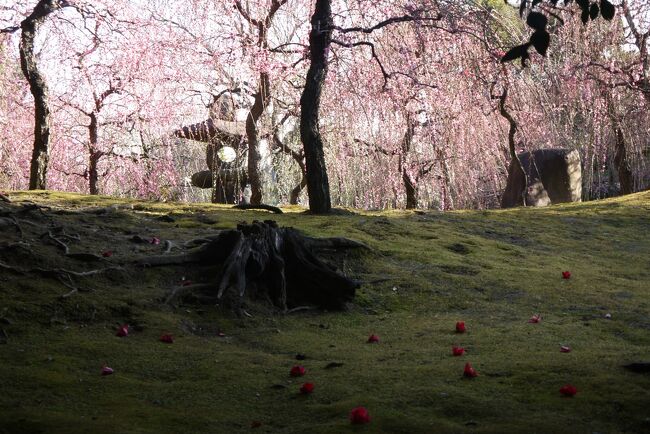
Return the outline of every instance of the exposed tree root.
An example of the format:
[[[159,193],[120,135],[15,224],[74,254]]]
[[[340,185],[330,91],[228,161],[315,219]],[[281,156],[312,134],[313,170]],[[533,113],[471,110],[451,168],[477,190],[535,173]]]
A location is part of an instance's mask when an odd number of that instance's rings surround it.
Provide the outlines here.
[[[0,268],[11,271],[17,274],[27,274],[36,273],[48,277],[60,278],[62,276],[68,276],[85,277],[92,276],[115,270],[125,271],[122,267],[117,266],[91,270],[78,272],[78,271],[69,270],[61,268],[50,269],[38,268],[22,268],[13,266],[0,262]]]
[[[238,204],[233,206],[234,209],[249,210],[266,210],[276,214],[283,214],[283,211],[279,208],[274,206],[263,204],[256,205],[250,204]]]
[[[279,228],[273,220],[262,222],[255,221],[251,224],[239,224],[236,230],[222,231],[215,237],[188,254],[156,256],[141,259],[136,263],[147,266],[155,266],[194,263],[209,265],[223,265],[215,283],[177,287],[166,300],[171,301],[181,296],[200,291],[210,291],[216,299],[221,299],[227,291],[242,299],[247,292],[254,296],[268,297],[274,305],[286,312],[289,306],[301,306],[309,304],[328,309],[339,309],[352,299],[360,283],[339,274],[334,268],[323,262],[313,254],[313,250],[324,249],[339,250],[353,248],[368,248],[365,244],[343,238],[316,239],[303,236],[293,228]]]

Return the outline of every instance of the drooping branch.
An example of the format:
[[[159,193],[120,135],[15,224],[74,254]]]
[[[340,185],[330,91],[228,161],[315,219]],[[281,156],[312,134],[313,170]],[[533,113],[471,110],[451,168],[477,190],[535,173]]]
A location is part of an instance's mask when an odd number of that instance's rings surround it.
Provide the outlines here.
[[[345,28],[338,26],[331,26],[331,28],[345,34],[355,32],[369,34],[384,27],[394,24],[399,23],[418,21],[426,22],[437,21],[441,20],[443,18],[441,14],[439,14],[434,17],[417,16],[417,12],[426,12],[422,9],[414,12],[413,14],[406,14],[402,16],[389,18],[370,27],[351,27]]]
[[[393,74],[388,72],[385,68],[377,54],[373,43],[366,41],[360,41],[349,43],[333,39],[331,42],[338,45],[348,48],[356,47],[361,46],[366,46],[370,47],[372,57],[378,65],[382,74],[384,81],[384,88],[386,88],[389,80]]]

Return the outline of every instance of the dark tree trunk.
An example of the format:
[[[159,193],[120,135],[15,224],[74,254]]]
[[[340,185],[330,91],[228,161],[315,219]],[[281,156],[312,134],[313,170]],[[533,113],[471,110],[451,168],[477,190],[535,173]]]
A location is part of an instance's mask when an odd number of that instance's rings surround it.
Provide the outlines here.
[[[508,93],[508,88],[506,87],[499,99],[499,107],[501,116],[507,120],[509,124],[508,141],[511,160],[522,174],[524,182],[523,183],[522,189],[519,193],[521,198],[521,205],[525,207],[528,204],[526,200],[528,187],[528,178],[527,173],[524,169],[516,151],[515,136],[518,127],[517,123],[510,113],[507,111],[506,104]],[[502,202],[501,206],[504,207],[504,201],[502,197]]]
[[[445,153],[443,149],[439,147],[436,152],[436,155],[439,162],[442,174],[441,184],[442,202],[442,208],[444,211],[454,209],[454,204],[451,189],[452,184],[451,179],[449,166],[447,162]]]
[[[40,0],[30,15],[21,22],[21,40],[19,46],[21,69],[30,86],[30,90],[34,98],[35,108],[34,142],[30,170],[29,190],[46,189],[47,183],[47,173],[49,160],[50,112],[48,105],[48,88],[44,78],[39,71],[34,51],[34,45],[37,29],[47,16],[62,6],[62,2],[55,0]]]
[[[88,150],[89,152],[88,169],[89,191],[91,195],[99,195],[98,182],[98,164],[103,154],[97,149],[98,143],[98,125],[97,116],[95,112],[90,113],[89,136],[89,146]]]
[[[620,127],[617,127],[615,132],[616,138],[616,143],[614,159],[614,163],[617,169],[620,186],[620,194],[630,194],[634,192],[634,179],[633,174],[629,167],[627,159],[624,134]]]
[[[402,175],[403,180],[406,194],[406,209],[416,209],[418,205],[418,196],[417,187],[410,177],[404,168]]]
[[[305,175],[303,175],[299,184],[291,190],[289,201],[290,205],[297,205],[298,203],[299,198],[300,194],[304,188],[307,184],[307,180]]]
[[[312,29],[309,36],[310,46],[310,58],[311,62],[307,75],[304,89],[301,98],[301,113],[300,132],[304,149],[309,200],[309,207],[312,213],[328,213],[331,209],[331,201],[322,140],[319,127],[319,112],[322,90],[328,69],[328,55],[331,42],[331,30],[333,23],[330,0],[317,0],[314,13],[311,19]]]
[[[254,205],[259,205],[262,201],[262,178],[260,169],[261,155],[259,146],[260,144],[257,124],[267,106],[270,95],[269,91],[270,83],[268,73],[261,72],[258,92],[255,95],[255,100],[247,118],[246,125],[246,130],[248,145],[248,179],[251,186],[251,193],[250,203]]]
[[[406,209],[416,209],[418,205],[418,193],[417,184],[418,180],[413,178],[408,172],[405,162],[405,160],[412,147],[412,143],[415,130],[415,122],[407,112],[406,118],[407,128],[402,142],[400,160],[399,164],[402,175],[406,196]]]

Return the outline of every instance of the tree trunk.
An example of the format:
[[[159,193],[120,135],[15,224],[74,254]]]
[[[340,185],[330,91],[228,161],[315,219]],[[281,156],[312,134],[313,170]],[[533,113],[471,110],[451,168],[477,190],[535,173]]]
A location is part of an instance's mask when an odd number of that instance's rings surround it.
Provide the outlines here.
[[[310,58],[311,62],[307,75],[305,85],[301,99],[301,113],[300,132],[304,149],[310,212],[315,213],[328,213],[331,209],[330,193],[323,148],[323,143],[319,128],[319,112],[322,90],[328,69],[328,63],[327,59],[331,42],[331,28],[333,24],[330,0],[317,0],[314,13],[311,19],[312,29],[309,36],[310,46]]]
[[[452,182],[450,170],[449,165],[447,161],[445,153],[443,149],[439,147],[436,151],[436,153],[440,166],[442,174],[441,184],[442,194],[442,210],[446,211],[454,208],[454,203],[451,190]]]
[[[615,132],[616,136],[616,145],[614,159],[614,163],[617,169],[620,186],[620,193],[624,195],[633,193],[634,189],[634,181],[633,174],[629,167],[627,159],[624,134],[620,127],[617,127]]]
[[[89,191],[91,195],[99,195],[98,182],[98,166],[102,153],[97,149],[98,141],[98,127],[97,116],[95,112],[90,113],[89,138],[89,146],[88,150],[89,152],[88,169]]]
[[[259,91],[255,94],[255,100],[247,118],[246,125],[246,130],[248,145],[248,180],[251,186],[251,193],[250,204],[259,205],[262,201],[262,177],[260,169],[261,158],[259,137],[257,124],[267,106],[270,95],[269,90],[270,82],[268,73],[262,72],[260,75]]]
[[[418,204],[417,178],[416,180],[409,174],[405,164],[405,160],[410,151],[412,146],[412,142],[415,130],[415,122],[408,112],[406,116],[407,129],[402,142],[400,160],[399,164],[402,175],[406,196],[406,209],[416,209]]]
[[[515,136],[518,127],[517,123],[510,113],[507,111],[506,104],[508,93],[508,88],[506,87],[499,99],[499,107],[501,116],[507,120],[509,124],[508,140],[510,157],[518,169],[522,174],[524,182],[520,193],[522,206],[527,206],[528,178],[527,173],[524,169],[516,151]],[[502,199],[502,207],[504,206]]]
[[[30,15],[21,22],[21,40],[19,46],[21,69],[30,87],[34,100],[35,107],[34,142],[30,170],[29,190],[46,189],[47,184],[46,180],[49,160],[49,140],[50,130],[49,125],[50,111],[48,105],[48,87],[38,68],[34,51],[34,43],[37,29],[48,15],[61,7],[61,3],[56,0],[40,0]]]
[[[304,188],[307,184],[307,180],[305,175],[303,175],[299,184],[291,190],[289,201],[290,205],[297,205],[298,203],[299,198],[300,194]]]
[[[416,209],[418,205],[418,195],[416,183],[412,181],[405,168],[403,168],[402,175],[403,180],[406,194],[406,209]]]

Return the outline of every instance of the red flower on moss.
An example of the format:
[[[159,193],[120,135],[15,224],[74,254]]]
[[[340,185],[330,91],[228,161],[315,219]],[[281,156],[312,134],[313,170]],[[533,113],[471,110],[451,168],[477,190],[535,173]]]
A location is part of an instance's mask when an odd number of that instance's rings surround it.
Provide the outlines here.
[[[379,343],[380,341],[379,336],[374,334],[371,334],[368,339],[367,342],[368,343]]]
[[[128,336],[129,332],[129,328],[128,324],[123,324],[125,325],[120,326],[116,334],[116,336],[120,337],[124,337]]]
[[[101,375],[104,376],[110,375],[114,373],[114,370],[111,368],[105,365],[104,365],[101,370]]]
[[[472,378],[477,377],[478,375],[477,371],[473,368],[469,362],[465,365],[463,374],[465,377]]]
[[[563,279],[570,279],[571,275],[571,272],[569,271],[563,271],[562,274]]]
[[[159,245],[161,241],[160,240],[160,239],[156,237],[152,237],[150,241],[149,240],[150,244],[156,245]]]
[[[564,353],[568,353],[571,352],[571,348],[569,346],[565,346],[563,344],[560,348],[560,352]]]
[[[349,418],[352,424],[365,424],[370,422],[370,416],[368,410],[364,407],[360,406],[352,409],[349,415]]]
[[[296,365],[292,367],[290,371],[290,375],[293,377],[297,377],[304,376],[306,372],[306,370],[304,366],[298,365]]]
[[[459,333],[464,333],[466,330],[465,324],[463,321],[460,321],[456,322],[456,332]]]
[[[540,314],[534,314],[528,321],[528,323],[537,323],[541,322],[541,318],[542,318]]]
[[[102,252],[102,256],[105,257],[111,257],[113,254],[114,253],[110,250],[105,250],[107,251]]]
[[[567,384],[560,388],[560,393],[564,396],[568,397],[572,397],[576,395],[577,391],[577,389],[574,385]]]
[[[163,334],[162,336],[161,334],[160,340],[161,342],[171,344],[174,342],[174,339],[172,335],[170,334]]]
[[[314,388],[315,387],[313,383],[304,383],[300,388],[300,393],[305,394],[310,394],[313,392]]]
[[[465,349],[463,347],[453,346],[452,349],[452,355],[455,356],[461,356],[465,353]]]

